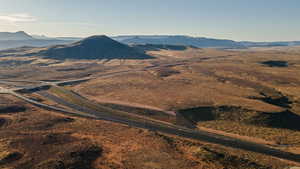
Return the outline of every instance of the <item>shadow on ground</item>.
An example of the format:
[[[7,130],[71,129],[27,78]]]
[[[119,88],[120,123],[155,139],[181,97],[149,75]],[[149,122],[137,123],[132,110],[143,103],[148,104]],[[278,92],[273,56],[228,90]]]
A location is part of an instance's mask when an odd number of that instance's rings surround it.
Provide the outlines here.
[[[193,123],[196,124],[200,122],[221,120],[231,122],[239,122],[247,124],[255,125],[274,128],[280,128],[294,130],[300,130],[300,116],[290,110],[286,110],[281,112],[262,112],[253,110],[245,109],[241,107],[229,106],[211,107],[197,107],[178,111],[184,118]]]

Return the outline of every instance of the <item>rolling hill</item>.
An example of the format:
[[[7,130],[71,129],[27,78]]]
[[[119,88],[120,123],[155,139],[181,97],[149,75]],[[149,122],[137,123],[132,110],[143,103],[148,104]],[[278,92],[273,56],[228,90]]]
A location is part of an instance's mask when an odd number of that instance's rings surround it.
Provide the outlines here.
[[[48,58],[57,59],[146,59],[153,58],[144,53],[139,51],[134,48],[124,44],[118,42],[106,36],[102,35],[103,36],[93,36],[71,44],[65,45],[59,45],[50,47],[45,50],[39,52],[37,55]]]

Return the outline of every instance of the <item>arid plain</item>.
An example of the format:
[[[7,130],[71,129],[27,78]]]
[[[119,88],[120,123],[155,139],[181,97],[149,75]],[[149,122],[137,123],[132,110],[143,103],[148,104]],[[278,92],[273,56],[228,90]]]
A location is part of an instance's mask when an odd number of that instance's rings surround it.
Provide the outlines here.
[[[135,46],[140,50],[146,51],[148,55],[154,57],[149,59],[59,60],[38,57],[32,54],[44,49],[36,48],[21,48],[0,52],[0,81],[3,88],[16,89],[35,85],[42,81],[43,83],[81,79],[80,83],[76,83],[58,87],[48,87],[44,90],[56,96],[60,96],[71,103],[92,109],[95,104],[102,106],[103,110],[117,114],[121,112],[125,112],[122,116],[139,120],[151,119],[170,124],[191,127],[195,130],[201,130],[263,145],[300,155],[300,47],[292,47],[254,48],[234,50],[208,49],[201,49],[190,47],[181,47],[169,49],[164,47]],[[92,168],[135,168],[139,169],[196,168],[281,168],[300,165],[295,162],[253,152],[228,147],[203,141],[195,140],[103,120],[96,120],[58,112],[34,106],[9,94],[1,94],[0,104],[0,167],[9,168],[81,168],[88,166]],[[32,91],[21,93],[26,97],[44,104],[60,107],[72,111],[67,105],[60,104],[47,98],[43,93]],[[81,102],[74,95],[79,95],[90,100],[93,104]],[[181,118],[173,119],[174,114]],[[65,90],[74,92],[69,93],[63,92]]]

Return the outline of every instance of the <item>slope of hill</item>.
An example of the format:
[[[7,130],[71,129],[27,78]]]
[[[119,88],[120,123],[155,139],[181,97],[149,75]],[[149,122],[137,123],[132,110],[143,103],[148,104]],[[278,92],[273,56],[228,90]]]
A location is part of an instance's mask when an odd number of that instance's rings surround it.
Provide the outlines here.
[[[146,59],[153,57],[149,56],[142,52],[140,52],[134,48],[128,46],[111,39],[106,36],[93,36],[83,40],[67,45],[59,45],[51,47],[38,53],[37,55],[42,56],[47,58],[58,59]]]

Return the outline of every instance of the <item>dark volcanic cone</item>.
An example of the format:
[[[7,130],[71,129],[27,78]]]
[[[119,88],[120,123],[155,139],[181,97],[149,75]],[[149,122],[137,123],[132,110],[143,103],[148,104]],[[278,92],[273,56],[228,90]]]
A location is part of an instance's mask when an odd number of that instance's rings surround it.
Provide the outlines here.
[[[40,55],[45,57],[55,59],[149,59],[153,57],[147,55],[135,49],[124,44],[118,42],[106,36],[93,36],[83,40],[67,45],[59,45],[51,47],[41,52]]]

